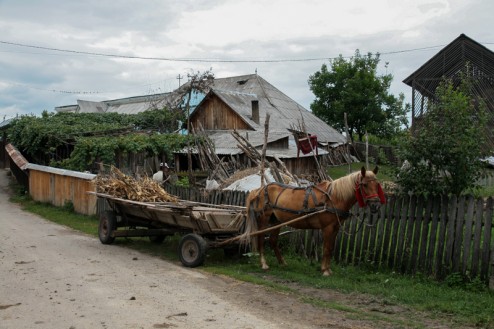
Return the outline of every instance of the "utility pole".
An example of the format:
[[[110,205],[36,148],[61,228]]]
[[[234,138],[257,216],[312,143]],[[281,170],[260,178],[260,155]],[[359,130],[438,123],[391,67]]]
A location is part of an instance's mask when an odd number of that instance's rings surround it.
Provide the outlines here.
[[[185,78],[179,74],[177,77],[177,78],[179,81],[179,89],[181,85],[181,79]]]

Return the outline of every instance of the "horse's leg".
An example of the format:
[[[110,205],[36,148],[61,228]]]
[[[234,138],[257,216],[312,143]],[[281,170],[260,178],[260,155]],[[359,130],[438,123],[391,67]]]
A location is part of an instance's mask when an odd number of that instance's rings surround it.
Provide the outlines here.
[[[257,235],[258,248],[260,259],[260,263],[263,270],[268,270],[269,268],[266,261],[264,253],[264,241],[265,235],[264,233]],[[265,215],[261,215],[258,220],[258,228],[259,230],[263,230],[266,226],[267,220]]]
[[[279,228],[271,231],[269,240],[271,248],[273,249],[277,258],[279,263],[283,265],[287,265],[286,261],[284,259],[278,246],[278,241],[279,233],[281,228]]]
[[[321,269],[323,276],[328,276],[332,274],[330,267],[330,261],[334,247],[336,238],[338,231],[336,227],[332,225],[327,225],[323,230],[323,254],[321,264]]]

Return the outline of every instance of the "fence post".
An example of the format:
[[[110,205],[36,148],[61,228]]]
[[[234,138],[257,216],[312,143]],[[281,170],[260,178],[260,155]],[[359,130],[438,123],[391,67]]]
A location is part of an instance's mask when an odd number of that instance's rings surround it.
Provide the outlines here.
[[[489,284],[489,288],[492,290],[494,290],[494,244],[491,249],[490,258],[490,266],[491,272],[490,270]]]

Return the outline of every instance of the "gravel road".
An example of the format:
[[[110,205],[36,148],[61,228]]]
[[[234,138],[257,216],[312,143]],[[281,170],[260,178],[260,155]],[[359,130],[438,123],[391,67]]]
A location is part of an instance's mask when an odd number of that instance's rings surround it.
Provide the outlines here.
[[[224,277],[211,275],[196,269],[190,269],[118,246],[103,245],[95,238],[45,220],[35,215],[23,211],[15,204],[9,203],[6,191],[8,180],[6,172],[1,170],[0,178],[0,328],[68,328],[76,329],[83,328],[311,328],[320,326],[307,323],[307,319],[294,313],[299,301],[290,296],[269,292],[264,288]],[[305,314],[311,321],[318,318],[310,314]],[[321,320],[326,325],[330,324],[325,320]]]

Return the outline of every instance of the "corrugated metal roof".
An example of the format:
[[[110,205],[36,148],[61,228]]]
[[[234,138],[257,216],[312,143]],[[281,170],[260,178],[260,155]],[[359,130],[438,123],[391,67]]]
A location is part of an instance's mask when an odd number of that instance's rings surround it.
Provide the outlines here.
[[[5,120],[1,122],[0,123],[0,128],[2,128],[7,126],[16,118],[13,118]]]
[[[152,109],[161,108],[168,106],[175,106],[179,100],[179,95],[174,92],[172,93],[165,93],[132,97],[103,101],[96,101],[78,100],[76,105],[71,105],[55,107],[55,112],[93,113],[108,112],[124,114],[135,114]]]
[[[77,100],[79,111],[77,112],[84,113],[102,113],[106,112],[107,106],[106,104],[102,102],[98,102],[81,100]]]
[[[91,180],[97,177],[97,175],[81,172],[68,170],[57,168],[39,165],[31,163],[28,163],[24,169],[42,171],[42,172],[53,173],[59,175],[79,178],[89,180]]]

